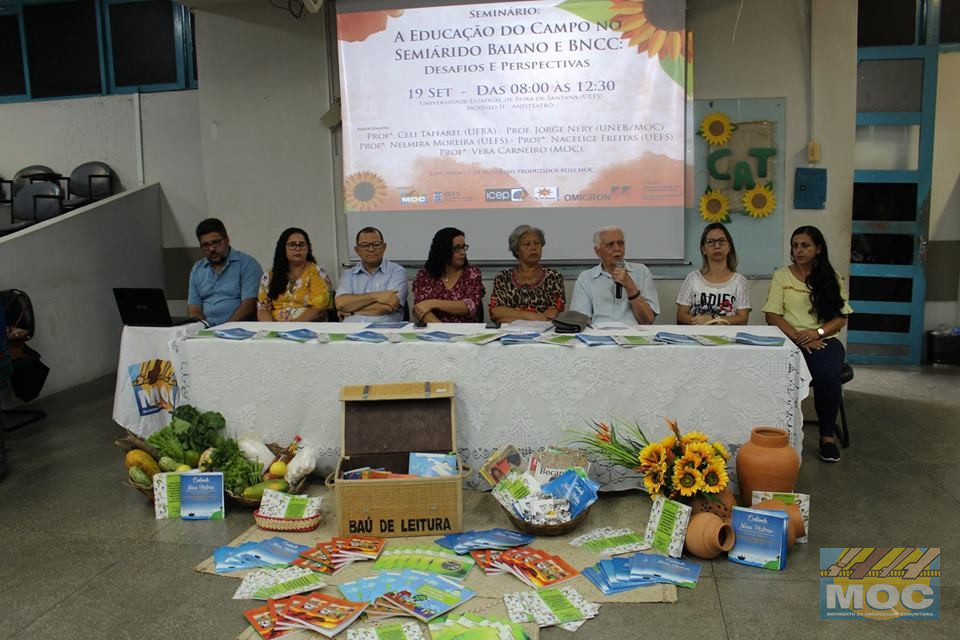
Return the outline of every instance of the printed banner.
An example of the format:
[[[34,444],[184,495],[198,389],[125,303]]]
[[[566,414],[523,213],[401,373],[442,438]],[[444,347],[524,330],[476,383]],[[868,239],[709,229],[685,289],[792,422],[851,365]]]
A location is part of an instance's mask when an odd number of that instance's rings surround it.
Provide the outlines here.
[[[173,411],[176,405],[178,396],[178,385],[175,377],[173,364],[169,360],[157,359],[151,359],[142,362],[129,365],[128,370],[138,411],[140,416],[152,415],[161,411]]]

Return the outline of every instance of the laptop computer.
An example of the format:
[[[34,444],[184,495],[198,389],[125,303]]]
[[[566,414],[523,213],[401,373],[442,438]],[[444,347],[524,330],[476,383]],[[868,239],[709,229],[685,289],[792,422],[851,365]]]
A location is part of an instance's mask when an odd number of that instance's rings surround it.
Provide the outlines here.
[[[114,295],[123,324],[131,326],[148,326],[165,327],[183,325],[197,320],[187,317],[172,317],[169,312],[167,301],[163,290],[159,288],[113,288]]]

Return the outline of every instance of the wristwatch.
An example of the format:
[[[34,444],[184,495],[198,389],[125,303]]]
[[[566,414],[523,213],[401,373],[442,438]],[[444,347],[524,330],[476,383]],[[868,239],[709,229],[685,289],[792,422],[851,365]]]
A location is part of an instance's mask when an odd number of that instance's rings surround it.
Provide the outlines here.
[[[824,337],[825,333],[825,332],[822,326],[816,329],[817,333],[820,337]]]

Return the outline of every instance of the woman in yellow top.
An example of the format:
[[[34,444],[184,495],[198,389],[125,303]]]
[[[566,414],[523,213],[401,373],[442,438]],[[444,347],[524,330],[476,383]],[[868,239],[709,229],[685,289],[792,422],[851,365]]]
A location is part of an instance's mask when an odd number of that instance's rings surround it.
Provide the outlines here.
[[[820,428],[820,458],[828,462],[837,462],[840,454],[835,441],[836,420],[841,400],[841,375],[845,354],[843,345],[838,338],[838,333],[846,324],[846,318],[853,310],[849,305],[840,277],[830,264],[824,237],[815,226],[801,226],[791,236],[791,265],[777,270],[773,276],[766,302],[763,307],[767,323],[776,326],[800,347],[812,376],[815,406]]]
[[[277,241],[272,269],[262,275],[259,288],[257,307],[257,317],[258,321],[304,322],[324,320],[332,301],[329,282],[326,276],[316,263],[308,235],[303,229],[289,228],[282,233]]]

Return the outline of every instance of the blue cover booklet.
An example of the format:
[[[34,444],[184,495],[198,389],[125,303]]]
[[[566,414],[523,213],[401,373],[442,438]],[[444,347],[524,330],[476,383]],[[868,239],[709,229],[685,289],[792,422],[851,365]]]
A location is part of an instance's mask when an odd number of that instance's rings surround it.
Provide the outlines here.
[[[203,473],[184,473],[180,475],[180,487],[181,519],[223,519],[225,514],[224,507],[224,497],[223,476],[222,472],[207,472]]]
[[[733,507],[732,524],[735,535],[735,544],[728,554],[728,559],[738,563],[773,570],[782,570],[786,567],[788,515],[784,512],[770,511],[739,507]]]

